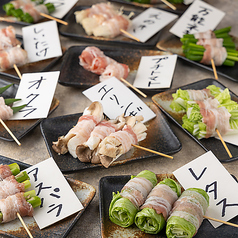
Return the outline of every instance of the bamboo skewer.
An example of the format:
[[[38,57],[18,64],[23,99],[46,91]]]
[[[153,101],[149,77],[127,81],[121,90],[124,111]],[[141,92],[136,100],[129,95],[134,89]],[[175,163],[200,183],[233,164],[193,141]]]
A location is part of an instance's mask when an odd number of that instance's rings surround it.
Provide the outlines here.
[[[18,76],[21,80],[22,77],[20,72],[17,66],[16,65],[15,63],[13,66],[15,70],[18,75]]]
[[[163,156],[168,158],[173,159],[173,157],[159,152],[153,150],[143,147],[133,144],[131,145],[135,147],[149,152]]]
[[[236,227],[238,227],[238,224],[236,224],[224,221],[214,218],[209,217],[207,216],[203,216],[204,218],[215,221],[228,225]]]
[[[217,128],[216,131],[216,132],[220,139],[222,143],[230,158],[232,158],[232,155],[227,146],[220,133]],[[211,62],[214,74],[215,79],[218,80],[217,72],[216,69],[215,64],[213,59],[211,59]]]
[[[146,98],[148,96],[142,92],[138,89],[129,83],[129,82],[122,78],[120,78],[122,82],[123,82],[132,88],[144,97]]]
[[[0,17],[0,21],[3,21],[12,23],[16,22],[12,19],[8,19],[3,17]]]
[[[171,9],[176,10],[176,7],[172,4],[170,3],[166,0],[161,0],[162,2],[171,8]]]
[[[57,18],[51,16],[44,13],[40,13],[40,15],[46,18],[57,21],[58,22],[65,25],[68,25],[68,23],[64,21]]]
[[[139,42],[141,41],[136,37],[126,31],[122,29],[120,29],[121,32],[135,40]]]
[[[17,215],[23,226],[27,232],[30,238],[34,238],[33,237],[26,225],[24,221],[19,213],[17,213]]]

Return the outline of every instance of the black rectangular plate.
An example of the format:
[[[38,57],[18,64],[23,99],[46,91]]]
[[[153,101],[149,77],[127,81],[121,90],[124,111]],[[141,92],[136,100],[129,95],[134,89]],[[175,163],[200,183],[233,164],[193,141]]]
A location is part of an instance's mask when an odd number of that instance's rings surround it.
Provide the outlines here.
[[[99,209],[100,213],[101,233],[102,238],[110,238],[115,237],[112,235],[120,234],[120,237],[127,238],[136,238],[140,237],[147,238],[165,238],[167,237],[165,233],[165,227],[161,232],[156,235],[147,234],[139,230],[134,224],[128,228],[124,228],[117,225],[111,222],[109,218],[109,206],[112,199],[112,192],[116,192],[121,190],[127,181],[128,182],[132,175],[124,175],[122,176],[107,176],[100,179],[99,184]],[[238,232],[237,228],[227,225],[223,225],[215,229],[206,218],[202,224],[194,238],[209,238],[214,237],[218,238],[231,237],[238,237]],[[169,177],[174,178],[174,176],[170,174],[157,174],[158,182],[164,178]],[[229,221],[236,224],[238,223],[238,216]]]
[[[20,139],[36,127],[43,119],[39,119],[19,120],[11,120],[5,121],[5,123],[10,130],[17,139]],[[18,86],[19,85],[15,84],[9,88],[2,94],[0,96],[2,96],[5,98],[15,98],[18,88]],[[8,141],[15,141],[3,126],[1,126],[0,129],[0,139],[2,139]],[[49,113],[49,114],[53,112],[58,106],[59,104],[59,100],[55,98],[53,98]],[[0,87],[6,86],[6,85],[10,84],[10,83],[0,78]]]
[[[129,38],[122,35],[120,35],[112,39],[107,38],[103,37],[88,36],[81,25],[82,24],[76,23],[75,18],[74,12],[82,10],[90,7],[91,6],[85,7],[87,6],[76,6],[69,12],[65,18],[65,21],[69,23],[66,25],[60,24],[59,29],[60,34],[67,37],[71,37],[77,39],[86,43],[96,43],[110,45],[116,45],[114,44],[120,45],[133,46],[141,48],[153,48],[157,43],[159,39],[160,33],[160,31],[157,33],[144,43],[135,41],[135,40]],[[124,14],[129,15],[130,13],[131,12],[125,11],[124,10]],[[132,16],[135,17],[139,14],[138,13],[133,11],[135,14]]]
[[[77,158],[73,158],[69,153],[62,155],[57,154],[52,148],[52,142],[57,141],[59,137],[66,134],[72,127],[76,125],[78,118],[83,114],[79,113],[77,114],[69,115],[52,118],[48,118],[43,121],[40,126],[42,134],[44,138],[48,151],[50,155],[55,161],[63,173],[68,173],[91,168],[102,167],[102,164],[96,164],[86,163],[80,162]],[[147,148],[166,154],[172,154],[178,152],[181,148],[181,143],[175,135],[167,123],[164,116],[156,105],[152,103],[148,104],[154,112],[158,115],[153,119],[146,123],[147,127],[147,138],[138,144],[143,147]],[[144,159],[156,156],[155,154],[139,149],[133,147],[130,151],[123,155],[110,166],[112,166],[125,163],[131,161],[137,160]]]
[[[62,238],[67,236],[72,228],[78,220],[92,200],[94,198],[96,191],[94,187],[86,183],[70,178],[66,177],[66,178],[73,190],[76,194],[84,207],[84,209],[44,229],[40,230],[37,224],[34,220],[34,218],[22,218],[30,222],[28,228],[34,238]],[[14,222],[7,231],[8,232],[4,231],[1,227],[0,237],[13,238],[23,238],[27,237],[27,233],[20,222],[20,221]],[[0,155],[0,164],[7,164],[16,163],[19,165],[21,170],[23,170],[31,166],[31,165],[12,159],[5,157]]]
[[[172,100],[173,100],[172,95],[172,93],[175,93],[178,88],[177,89],[169,90],[165,92],[157,94],[152,97],[153,102],[160,107],[161,110],[174,122],[185,132],[201,146],[205,151],[210,151],[210,149],[221,162],[230,162],[234,161],[238,159],[238,146],[233,145],[229,143],[226,143],[230,151],[233,156],[232,158],[229,157],[225,149],[222,145],[220,140],[214,138],[214,137],[206,139],[203,139],[199,140],[182,127],[182,118],[183,114],[174,112],[169,106]],[[221,89],[225,89],[226,87],[215,79],[203,79],[205,80],[198,81],[194,83],[179,87],[180,88],[184,90],[188,89],[192,89],[197,90],[203,89],[212,84],[217,86],[221,88]],[[236,95],[231,91],[230,90],[231,99],[237,102],[238,104],[238,96]]]
[[[100,82],[99,79],[99,75],[86,70],[79,64],[79,57],[86,46],[71,46],[65,53],[62,64],[59,78],[58,82],[63,85],[84,88],[88,88],[95,85]],[[125,50],[120,47],[113,47],[99,46],[98,48],[103,51],[105,55],[115,60],[120,63],[126,64],[129,66],[130,70],[127,80],[132,84],[135,79],[140,62],[142,56],[165,55],[166,52],[156,50],[130,49]],[[155,93],[164,89],[141,89],[141,91],[148,92],[152,91]]]

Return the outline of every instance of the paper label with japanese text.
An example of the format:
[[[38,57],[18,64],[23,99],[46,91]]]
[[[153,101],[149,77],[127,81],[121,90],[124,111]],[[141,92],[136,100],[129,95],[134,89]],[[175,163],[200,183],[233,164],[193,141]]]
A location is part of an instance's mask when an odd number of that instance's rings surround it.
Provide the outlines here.
[[[148,121],[156,116],[156,115],[142,100],[118,79],[114,77],[106,80],[84,91],[82,93],[92,101],[98,101],[102,103],[104,112],[110,119],[114,119],[119,116],[123,114],[126,116],[131,116],[142,115],[144,118],[144,122]]]
[[[230,174],[215,156],[211,151],[209,151],[192,161],[186,164],[180,168],[173,172],[173,173],[180,183],[185,189],[192,188],[201,188],[205,190],[208,194],[210,199],[209,202],[209,206],[206,213],[206,216],[210,217],[224,221],[227,221],[234,217],[238,215],[238,184],[234,178]],[[223,224],[218,222],[209,220],[215,228]]]
[[[57,84],[60,71],[52,71],[54,72],[49,72],[29,73],[23,74],[18,89],[17,93],[15,97],[17,99],[22,99],[13,104],[14,107],[20,106],[26,104],[24,108],[14,114],[10,119],[11,120],[35,119],[42,118],[46,118],[48,115]]]
[[[208,30],[214,30],[215,28],[219,23],[225,15],[225,13],[218,9],[210,5],[203,1],[199,0],[195,0],[192,4],[178,20],[173,26],[170,30],[170,32],[179,37],[182,38],[184,34],[192,34],[200,32],[204,32]]]
[[[177,60],[177,55],[161,55],[163,56],[157,55],[159,56],[145,56],[141,57],[141,58],[137,73],[135,80],[133,84],[136,88],[152,89],[159,88],[169,88],[171,84]]]
[[[60,19],[64,17],[69,11],[78,1],[79,0],[46,0],[45,3],[50,3],[54,4],[55,8],[55,11],[49,14],[52,16]]]
[[[60,42],[57,24],[56,21],[48,21],[42,23],[34,24],[22,28],[24,47],[25,50],[27,51],[28,57],[29,62],[35,62],[60,56],[62,55],[61,43]]]
[[[27,172],[30,178],[31,186],[27,191],[34,190],[36,191],[36,195],[41,198],[41,206],[34,209],[34,218],[40,229],[47,227],[77,212],[83,209],[83,206],[74,192],[60,170],[53,159],[54,158],[50,158],[26,169]]]
[[[144,43],[145,42],[152,37],[152,36],[163,28],[178,17],[177,15],[159,9],[153,8],[148,8],[148,9],[144,11],[139,15],[132,20],[132,24],[127,31],[129,33],[140,40],[140,41]]]

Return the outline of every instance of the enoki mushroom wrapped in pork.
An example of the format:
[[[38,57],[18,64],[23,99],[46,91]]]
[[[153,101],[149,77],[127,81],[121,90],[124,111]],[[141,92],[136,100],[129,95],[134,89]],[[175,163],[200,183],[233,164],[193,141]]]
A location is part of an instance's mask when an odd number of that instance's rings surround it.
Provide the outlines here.
[[[52,146],[55,151],[60,154],[64,154],[68,152],[75,158],[77,158],[76,151],[77,146],[82,144],[88,140],[90,136],[91,133],[95,127],[103,118],[103,108],[101,103],[99,102],[94,102],[87,108],[86,108],[83,114],[79,119],[76,125],[64,136],[59,137],[57,142],[53,142],[53,146]]]
[[[105,138],[103,140],[99,145],[98,152],[101,164],[107,168],[110,166],[111,162],[112,163],[122,155],[129,151],[132,147],[132,144],[136,144],[140,141],[144,140],[145,139],[147,134],[146,132],[147,128],[146,127],[142,122],[144,118],[142,117],[144,116],[133,116],[131,117],[127,117],[126,125],[124,126],[122,130],[111,134]]]

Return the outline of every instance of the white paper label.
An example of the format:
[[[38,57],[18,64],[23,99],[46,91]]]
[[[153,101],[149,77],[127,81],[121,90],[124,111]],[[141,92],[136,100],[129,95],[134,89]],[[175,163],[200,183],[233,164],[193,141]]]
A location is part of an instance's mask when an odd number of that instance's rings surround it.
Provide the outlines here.
[[[182,38],[184,34],[192,34],[200,32],[204,32],[208,30],[214,30],[215,28],[219,23],[222,19],[224,17],[225,13],[218,9],[200,0],[195,0],[194,2],[185,12],[173,26],[170,30],[170,32],[179,37]]]
[[[92,101],[98,101],[102,103],[104,112],[110,119],[114,119],[119,116],[123,114],[126,116],[131,116],[142,115],[144,118],[144,122],[148,121],[156,116],[154,112],[138,97],[128,88],[120,81],[117,78],[113,77],[106,80],[84,91],[82,93]]]
[[[59,221],[83,209],[83,206],[70,186],[60,170],[53,159],[54,158],[50,158],[46,160],[30,167],[26,169],[27,172],[30,178],[31,186],[28,190],[35,190],[37,196],[41,197],[41,206],[34,209],[34,218],[40,229],[42,229]]]
[[[15,99],[22,99],[19,101],[14,103],[13,106],[15,107],[27,104],[25,107],[11,117],[11,120],[33,119],[42,118],[47,118],[48,114],[52,101],[60,72],[57,71],[53,72],[31,73],[23,74],[18,89]]]
[[[185,189],[194,187],[195,188],[201,188],[205,190],[208,194],[210,198],[209,205],[206,215],[207,216],[218,219],[223,221],[227,221],[234,217],[238,215],[238,184],[232,176],[228,172],[211,151],[210,151],[194,160],[175,171],[173,173],[180,183]],[[218,222],[217,222],[209,220],[215,228],[223,224]]]
[[[62,54],[61,46],[58,32],[57,23],[54,21],[48,21],[43,23],[35,24],[28,26],[22,28],[24,47],[25,50],[27,51],[28,55],[29,62],[35,62],[55,57],[61,56]]]
[[[161,56],[157,55],[159,56],[143,56],[141,59],[135,80],[133,84],[134,87],[141,88],[151,89],[160,88],[168,88],[170,87],[174,71],[177,59],[177,55],[165,55]]]
[[[143,12],[132,20],[132,24],[130,28],[126,31],[137,38],[142,42],[145,42],[150,38],[156,33],[179,16],[159,9],[153,8],[149,8]]]

